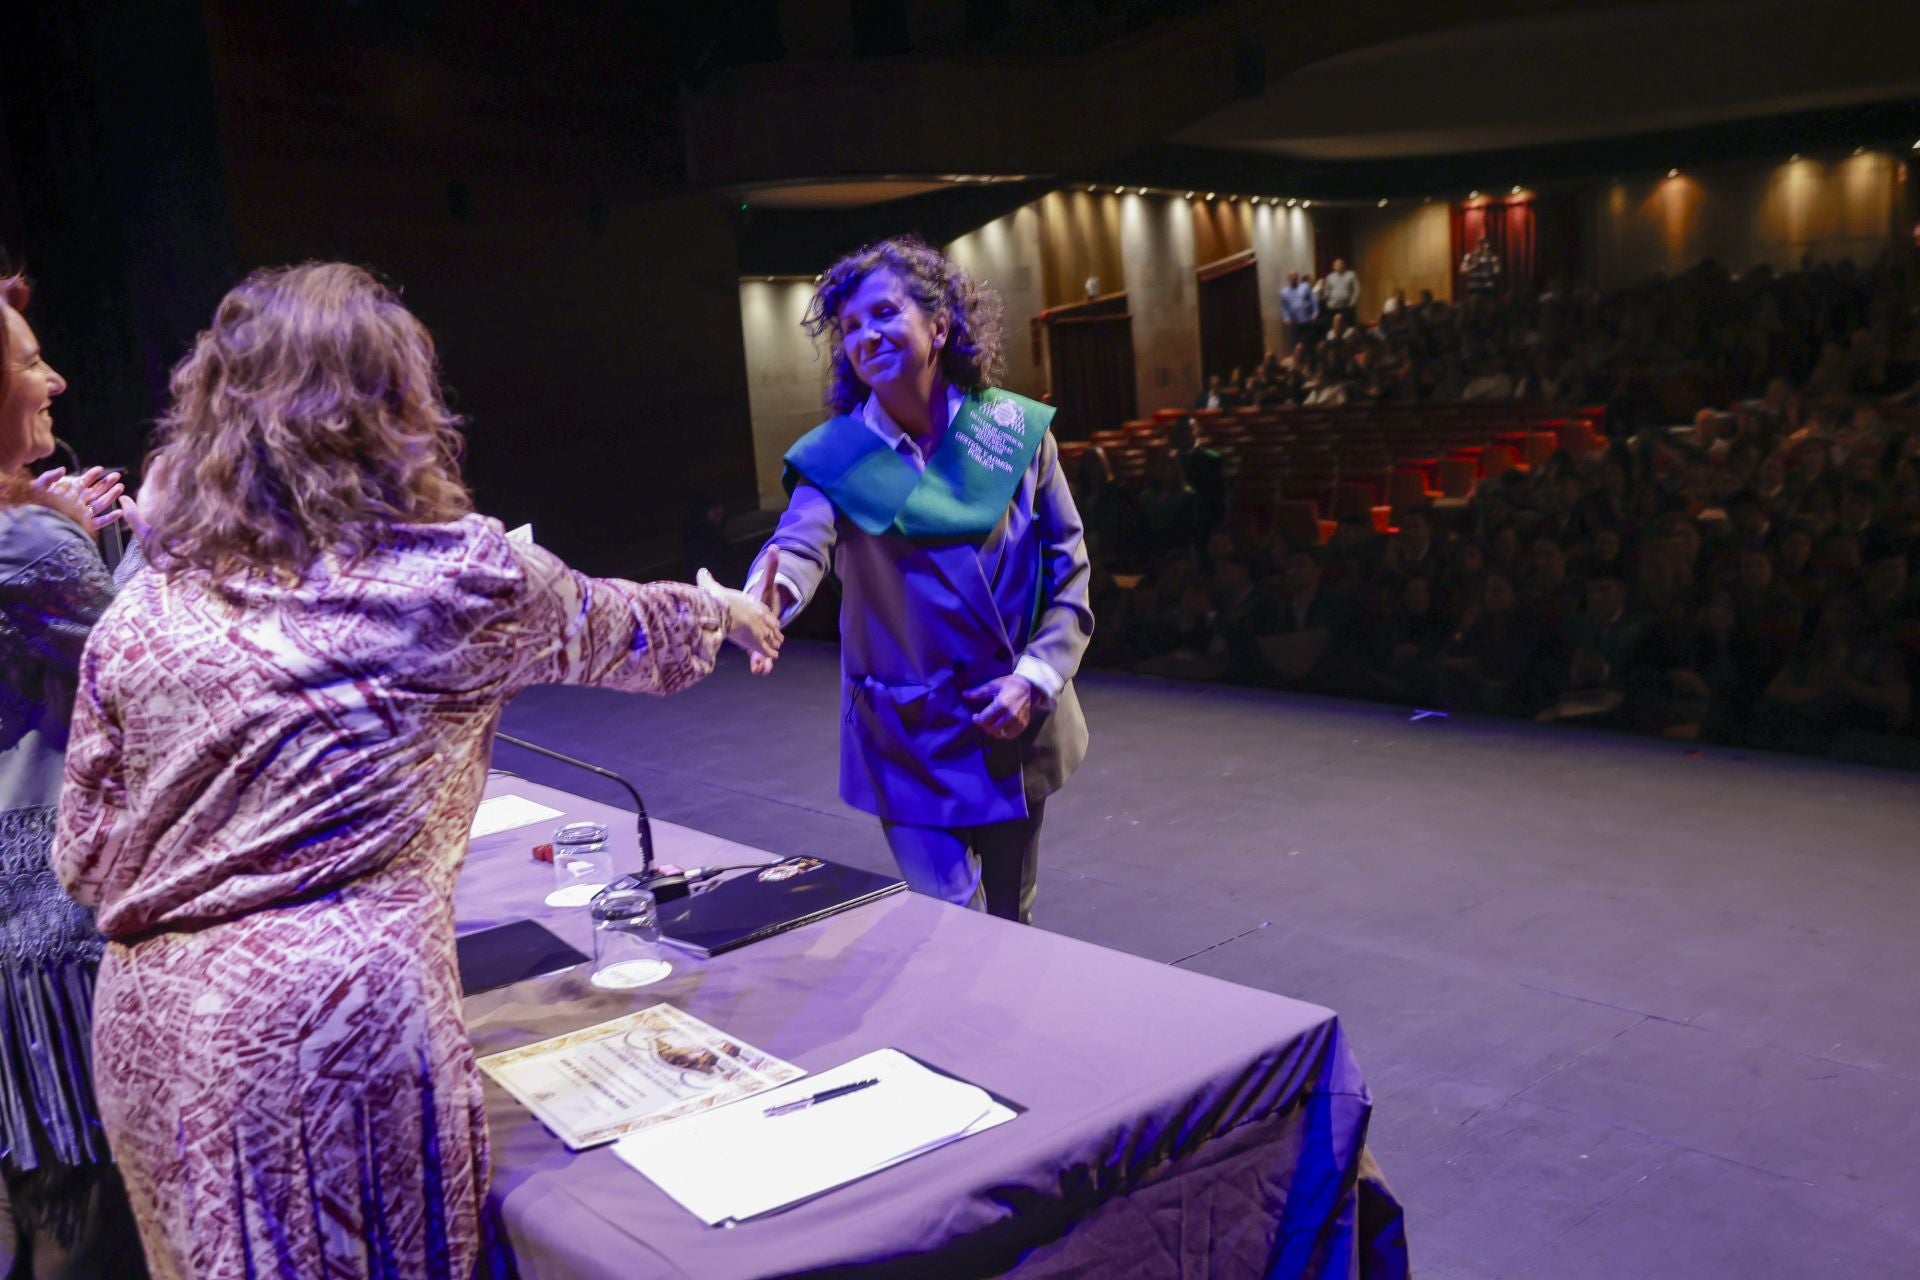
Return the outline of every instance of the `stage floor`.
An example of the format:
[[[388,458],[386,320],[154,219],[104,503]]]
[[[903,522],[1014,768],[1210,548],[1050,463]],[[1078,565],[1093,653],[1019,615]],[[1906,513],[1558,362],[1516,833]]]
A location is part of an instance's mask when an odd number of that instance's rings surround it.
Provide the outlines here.
[[[1920,1268],[1920,1021],[1907,985],[1920,971],[1920,775],[1463,717],[1411,720],[1405,710],[1094,674],[1078,682],[1094,738],[1087,765],[1049,806],[1036,923],[1043,928],[1332,1007],[1340,1014],[1376,1096],[1372,1147],[1407,1210],[1415,1271],[1425,1280],[1907,1276]],[[837,659],[832,648],[793,642],[772,679],[754,680],[736,653],[705,685],[666,701],[575,689],[535,689],[508,710],[507,730],[628,773],[657,816],[781,853],[814,852],[878,870],[892,866],[876,823],[836,799]],[[503,745],[498,765],[628,808],[619,789]]]

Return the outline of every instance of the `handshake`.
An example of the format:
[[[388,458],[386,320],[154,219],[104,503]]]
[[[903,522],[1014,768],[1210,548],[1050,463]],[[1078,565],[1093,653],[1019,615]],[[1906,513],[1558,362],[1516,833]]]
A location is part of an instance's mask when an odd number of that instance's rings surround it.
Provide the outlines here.
[[[720,604],[724,612],[728,640],[748,653],[753,674],[764,676],[771,673],[783,639],[780,618],[783,604],[776,576],[779,554],[778,547],[767,552],[760,579],[761,588],[757,595],[721,586],[704,567],[696,576],[696,585]]]

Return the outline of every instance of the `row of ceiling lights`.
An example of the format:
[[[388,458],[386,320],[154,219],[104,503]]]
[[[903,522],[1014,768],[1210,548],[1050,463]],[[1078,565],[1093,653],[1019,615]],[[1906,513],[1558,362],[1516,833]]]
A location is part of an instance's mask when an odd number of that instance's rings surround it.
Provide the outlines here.
[[[1154,194],[1171,196],[1173,192],[1141,186],[1132,188],[1122,185],[1111,188],[1114,195],[1125,195],[1130,191],[1140,195]],[[1284,201],[1286,207],[1312,208],[1313,200],[1291,197]],[[1250,200],[1255,206],[1265,203],[1278,207],[1282,202],[1279,197],[1254,196]],[[1525,187],[1516,183],[1510,189],[1510,194],[1516,196],[1525,194]],[[1469,192],[1468,201],[1486,198],[1484,193],[1476,189]],[[1675,179],[1681,176],[1681,171],[1676,167],[1666,170],[1667,179]],[[1184,198],[1191,201],[1201,196],[1197,189],[1184,192]],[[1866,154],[1868,148],[1863,145],[1853,149],[1852,155],[1857,157]],[[1207,202],[1218,199],[1218,192],[1204,192]],[[1096,185],[1089,185],[1086,189],[1089,194],[1097,194],[1102,189]],[[1376,207],[1385,208],[1390,204],[1389,199],[1381,198],[1376,203]],[[1797,162],[1802,158],[1798,152],[1789,156],[1789,162]],[[1236,202],[1242,198],[1236,193],[1226,197],[1231,202]],[[1920,139],[1913,143],[1912,149],[1920,152]],[[1431,203],[1433,197],[1428,196],[1424,202]]]
[[[1256,196],[1249,201],[1254,205],[1267,204],[1277,207],[1284,203],[1285,207],[1312,208],[1313,199],[1293,197],[1288,198]],[[1172,196],[1175,192],[1145,187],[1127,187],[1123,185],[1110,188],[1111,194],[1161,195]],[[1204,199],[1211,202],[1221,198],[1217,192],[1201,192],[1196,189],[1183,192],[1186,200]],[[1085,192],[1098,195],[1103,189],[1097,185],[1088,185]],[[1468,196],[1469,201],[1481,199],[1485,194],[1474,189]],[[1525,194],[1525,188],[1515,184],[1511,189],[1511,195]],[[1243,198],[1238,194],[1229,194],[1224,198],[1230,202],[1237,202]],[[1377,207],[1384,208],[1391,202],[1385,198],[1376,201]],[[1433,197],[1424,197],[1424,203],[1432,203]],[[1671,170],[1669,176],[1677,176],[1678,170]]]
[[[1174,196],[1176,192],[1142,186],[1131,187],[1117,186],[1110,189],[1112,194],[1119,195],[1129,194]],[[1286,207],[1312,208],[1313,200],[1294,197],[1283,200]],[[1255,205],[1266,203],[1277,207],[1284,203],[1280,197],[1255,196],[1251,198],[1251,203]],[[1184,198],[1191,201],[1203,195],[1195,189],[1184,192]],[[1204,199],[1210,202],[1220,198],[1217,192],[1204,192]],[[1097,194],[1103,189],[1097,185],[1088,185],[1086,191],[1090,194]],[[1225,198],[1231,202],[1236,202],[1243,198],[1237,194],[1230,194]]]

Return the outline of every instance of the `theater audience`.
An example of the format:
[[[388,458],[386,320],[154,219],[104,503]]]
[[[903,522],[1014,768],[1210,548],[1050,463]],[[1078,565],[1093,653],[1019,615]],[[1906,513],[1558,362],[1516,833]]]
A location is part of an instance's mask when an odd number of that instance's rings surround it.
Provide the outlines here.
[[[1538,645],[1530,617],[1519,609],[1513,583],[1503,571],[1485,575],[1477,604],[1468,609],[1453,640],[1439,658],[1442,703],[1449,708],[1511,715],[1523,709]]]
[[[1920,601],[1913,559],[1920,534],[1920,420],[1899,400],[1920,343],[1913,273],[1891,261],[1863,271],[1824,265],[1731,278],[1710,264],[1604,298],[1580,285],[1443,304],[1423,295],[1371,328],[1334,321],[1339,337],[1261,364],[1241,387],[1247,403],[1295,408],[1461,396],[1471,379],[1508,380],[1508,395],[1535,403],[1605,404],[1607,448],[1587,453],[1560,452],[1477,485],[1463,507],[1398,510],[1390,533],[1354,517],[1331,525],[1324,541],[1294,545],[1228,500],[1225,525],[1195,553],[1140,563],[1143,594],[1168,581],[1157,630],[1132,626],[1127,651],[1135,664],[1199,650],[1175,674],[1649,732],[1668,736],[1920,764],[1911,700],[1920,651]]]
[[[1373,629],[1374,643],[1370,673],[1375,686],[1368,695],[1425,705],[1436,702],[1437,659],[1456,632],[1452,620],[1436,607],[1429,577],[1416,570],[1398,578],[1398,597],[1384,625]]]

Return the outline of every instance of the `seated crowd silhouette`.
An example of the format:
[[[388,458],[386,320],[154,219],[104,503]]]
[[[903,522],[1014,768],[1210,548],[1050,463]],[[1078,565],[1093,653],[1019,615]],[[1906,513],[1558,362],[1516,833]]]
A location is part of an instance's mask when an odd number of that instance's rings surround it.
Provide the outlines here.
[[[1090,663],[1156,674],[1631,729],[1673,737],[1920,764],[1911,697],[1920,656],[1920,581],[1912,571],[1920,517],[1920,345],[1912,272],[1890,261],[1861,271],[1846,263],[1732,277],[1711,264],[1610,295],[1564,289],[1450,305],[1400,300],[1377,327],[1321,333],[1210,390],[1218,409],[1172,408],[1062,449],[1089,532],[1098,622]]]

